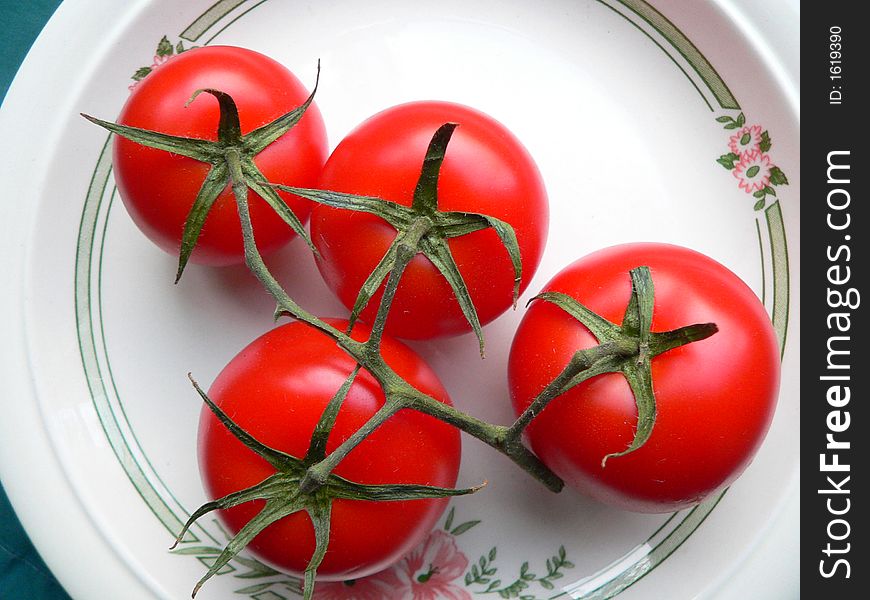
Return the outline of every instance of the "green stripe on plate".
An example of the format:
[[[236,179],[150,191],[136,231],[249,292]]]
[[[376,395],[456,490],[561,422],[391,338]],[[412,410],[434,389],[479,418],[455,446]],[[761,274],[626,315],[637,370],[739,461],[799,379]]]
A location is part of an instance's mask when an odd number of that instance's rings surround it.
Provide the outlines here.
[[[787,335],[789,312],[789,293],[790,279],[786,235],[780,201],[774,201],[765,211],[765,217],[769,231],[772,254],[773,284],[774,294],[772,312],[772,321],[779,340],[781,350],[784,354]]]
[[[192,42],[197,40],[218,21],[228,14],[237,7],[245,2],[245,0],[219,0],[185,29],[180,35],[180,37]]]
[[[649,4],[642,0],[617,0],[623,5],[639,16],[662,35],[691,66],[699,75],[723,109],[740,109],[739,105],[722,78],[710,63],[690,40],[668,19]]]

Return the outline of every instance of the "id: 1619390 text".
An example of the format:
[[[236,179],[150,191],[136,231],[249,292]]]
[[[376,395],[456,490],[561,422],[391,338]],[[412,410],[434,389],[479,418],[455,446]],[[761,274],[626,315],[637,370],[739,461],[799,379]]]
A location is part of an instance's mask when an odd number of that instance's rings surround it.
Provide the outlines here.
[[[831,86],[829,92],[829,104],[836,105],[842,104],[843,98],[843,69],[842,65],[843,51],[843,38],[842,27],[834,25],[829,28],[829,75],[831,82]]]

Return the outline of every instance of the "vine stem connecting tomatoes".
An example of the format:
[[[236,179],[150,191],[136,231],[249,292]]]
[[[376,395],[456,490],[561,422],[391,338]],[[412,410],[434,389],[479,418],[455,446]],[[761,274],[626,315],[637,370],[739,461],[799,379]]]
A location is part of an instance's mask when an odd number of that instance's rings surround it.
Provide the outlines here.
[[[233,178],[233,188],[236,195],[245,243],[247,265],[278,303],[277,313],[294,317],[325,333],[380,383],[387,400],[379,411],[343,443],[319,461],[309,465],[298,484],[298,492],[303,495],[316,495],[327,485],[336,466],[358,445],[400,410],[412,409],[437,418],[458,428],[504,454],[552,491],[559,492],[564,484],[522,441],[523,432],[541,410],[556,397],[586,379],[602,373],[624,370],[638,383],[639,406],[654,407],[649,369],[652,358],[673,348],[709,337],[717,330],[713,324],[693,325],[662,334],[652,334],[650,330],[654,291],[648,268],[640,268],[631,272],[633,290],[623,327],[607,323],[577,303],[573,306],[596,331],[606,331],[603,343],[591,349],[578,351],[560,375],[511,426],[494,425],[462,412],[423,393],[403,379],[389,366],[380,353],[380,346],[387,316],[404,270],[418,251],[417,244],[433,225],[423,216],[414,220],[393,248],[394,260],[368,341],[360,342],[300,307],[287,293],[266,266],[254,243],[254,232],[247,206],[247,188],[242,178]],[[619,454],[629,453],[642,445],[653,424],[648,410],[641,410],[641,422],[635,442]],[[328,194],[298,189],[287,190],[315,200],[322,200]],[[438,145],[443,138],[436,133],[429,155],[444,155]],[[312,568],[322,556],[317,552],[312,559]],[[231,164],[231,173],[239,174],[239,169]],[[545,296],[543,300],[559,302],[556,298]]]
[[[620,326],[604,319],[576,301],[553,294],[540,295],[537,301],[553,303],[577,318],[597,336],[599,344],[576,352],[561,372],[509,426],[492,424],[460,411],[417,388],[393,369],[382,353],[385,325],[402,277],[414,257],[422,253],[440,268],[460,303],[463,314],[483,345],[480,322],[445,240],[485,229],[494,229],[512,261],[515,300],[523,269],[512,226],[485,214],[439,211],[437,203],[438,177],[456,124],[446,123],[435,131],[421,164],[420,175],[410,208],[372,197],[330,191],[274,185],[257,176],[245,147],[236,106],[229,94],[212,89],[204,90],[219,100],[219,148],[196,139],[173,136],[90,119],[114,133],[144,145],[173,152],[214,164],[188,217],[181,245],[179,276],[193,249],[210,208],[208,200],[229,184],[237,206],[246,265],[277,302],[276,317],[289,316],[327,335],[348,355],[356,367],[326,407],[312,435],[307,454],[301,459],[265,446],[238,425],[194,382],[202,400],[231,434],[272,466],[276,473],[259,484],[208,503],[195,512],[179,535],[179,541],[192,523],[209,511],[231,507],[255,499],[266,501],[263,510],[239,530],[196,587],[193,593],[268,525],[296,512],[307,512],[314,527],[315,550],[305,570],[305,599],[312,597],[318,567],[324,559],[329,538],[331,508],[336,499],[389,500],[430,499],[474,492],[477,488],[457,490],[424,485],[364,485],[337,476],[333,472],[351,452],[401,410],[413,410],[446,422],[502,453],[554,493],[562,490],[563,482],[523,441],[523,433],[548,404],[583,381],[604,373],[623,373],[636,396],[639,425],[628,448],[614,448],[611,457],[632,453],[646,443],[655,421],[655,399],[652,387],[651,360],[658,355],[714,334],[715,325],[690,325],[661,333],[651,331],[654,300],[653,280],[649,270],[639,265],[630,271],[631,295]],[[266,266],[256,242],[249,190],[271,201],[276,188],[330,207],[373,213],[397,229],[395,241],[360,292],[349,327],[382,283],[384,288],[368,338],[363,342],[297,304]],[[384,404],[361,426],[328,454],[325,445],[348,389],[362,368],[382,387]],[[270,133],[253,145],[261,149],[292,128],[310,105],[311,97],[299,109],[256,131]],[[289,217],[287,208],[268,203],[294,230],[301,231],[298,219]]]

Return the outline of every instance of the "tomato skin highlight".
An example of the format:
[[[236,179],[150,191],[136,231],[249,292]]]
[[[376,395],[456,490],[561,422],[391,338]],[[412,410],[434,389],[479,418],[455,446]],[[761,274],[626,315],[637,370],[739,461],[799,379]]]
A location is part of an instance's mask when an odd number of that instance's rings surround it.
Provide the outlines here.
[[[205,93],[185,107],[195,90],[210,88],[229,93],[237,104],[243,135],[270,122],[304,103],[309,93],[296,77],[281,64],[257,52],[235,47],[209,46],[189,50],[172,57],[136,84],[119,117],[118,123],[175,135],[216,141],[219,112],[217,100]],[[155,149],[115,136],[113,150],[113,164],[116,184],[129,214],[144,234],[167,253],[178,255],[185,220],[210,166],[203,162]],[[305,187],[315,184],[328,152],[325,128],[319,109],[313,102],[297,125],[255,157],[254,162],[270,182]],[[191,261],[209,266],[244,263],[243,241],[235,200],[228,185],[217,199],[205,222]],[[258,195],[249,192],[250,208],[257,244],[263,254],[277,250],[296,235]],[[310,203],[304,199],[281,192],[281,196],[303,223],[309,217]]]
[[[631,293],[628,270],[644,264],[650,267],[656,291],[652,331],[665,331],[696,323],[715,322],[720,331],[711,337],[661,354],[652,360],[653,386],[657,400],[657,418],[651,437],[643,447],[628,455],[610,458],[602,468],[602,457],[629,447],[637,422],[636,402],[623,375],[607,373],[587,381],[553,400],[530,425],[526,433],[534,451],[570,486],[604,503],[635,512],[669,512],[689,507],[731,484],[747,467],[764,439],[775,410],[780,378],[780,352],[776,336],[765,309],[750,288],[726,267],[699,253],[677,246],[647,243],[616,246],[593,253],[566,267],[545,286],[544,291],[563,291],[614,323],[620,324]],[[576,350],[595,346],[596,340],[583,325],[552,304],[536,300],[529,309],[516,333],[509,360],[509,385],[515,413],[520,414],[536,395],[562,370]]]
[[[300,458],[305,455],[315,426],[326,405],[356,365],[329,337],[302,323],[296,322],[278,327],[258,338],[231,360],[211,386],[208,396],[242,427],[262,443]],[[317,577],[322,580],[349,580],[383,570],[421,542],[447,507],[448,498],[392,502],[334,500],[329,547]],[[460,461],[460,431],[433,418],[411,410],[403,410],[393,416],[349,454],[335,470],[335,474],[363,484],[413,483],[452,488],[456,482]],[[201,413],[198,444],[200,470],[209,498],[216,498],[252,486],[275,472],[273,468],[229,433],[206,406]],[[283,571],[301,575],[314,550],[314,531],[307,514],[299,512],[269,526],[247,547],[264,562]],[[367,421],[385,403],[381,387],[367,371],[361,369],[344,402],[327,445],[329,453]],[[381,348],[386,361],[400,376],[439,401],[450,403],[449,397],[434,372],[407,346],[385,335]],[[222,521],[231,532],[235,533],[264,506],[260,500],[218,512]],[[371,330],[361,323],[354,330],[354,339],[365,340]],[[329,320],[337,328],[346,328],[346,321]]]
[[[448,146],[439,177],[438,192],[439,210],[483,213],[508,222],[515,229],[522,257],[521,291],[527,287],[541,260],[548,229],[548,203],[543,181],[535,163],[518,139],[497,121],[475,109],[449,102],[421,101],[394,106],[369,118],[344,138],[327,161],[319,182],[319,188],[382,198],[410,206],[428,144],[437,128],[448,122],[459,123]],[[397,235],[394,229],[379,217],[316,205],[311,213],[311,237],[321,256],[317,263],[326,283],[349,309],[353,306],[361,286]],[[401,338],[423,339],[463,333],[471,330],[448,283],[426,257],[417,255],[404,272],[385,331]],[[493,320],[512,305],[513,269],[509,256],[494,230],[482,230],[447,241],[466,284],[483,325]],[[382,294],[377,292],[361,315],[361,320],[372,323]]]

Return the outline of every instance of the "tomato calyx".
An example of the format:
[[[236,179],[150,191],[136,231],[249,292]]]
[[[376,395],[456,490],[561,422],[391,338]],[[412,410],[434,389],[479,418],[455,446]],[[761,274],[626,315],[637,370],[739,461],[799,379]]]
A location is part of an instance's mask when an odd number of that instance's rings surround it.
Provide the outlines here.
[[[213,96],[218,102],[220,110],[216,141],[172,135],[102,120],[83,113],[83,117],[115,134],[142,145],[210,164],[211,167],[200,188],[185,221],[179,253],[179,260],[175,282],[179,281],[198,240],[207,216],[221,192],[234,181],[230,163],[234,158],[241,166],[236,175],[249,188],[265,200],[271,208],[313,251],[317,252],[302,222],[280,197],[274,188],[265,182],[265,177],[254,162],[253,158],[294,127],[312,103],[319,84],[320,66],[318,61],[316,81],[311,93],[302,105],[247,134],[242,134],[238,109],[234,100],[229,94],[213,89],[195,90],[185,106],[189,105],[203,93]]]
[[[499,219],[480,213],[438,210],[438,179],[449,143],[457,124],[447,122],[436,130],[429,144],[422,164],[421,173],[415,187],[410,207],[384,199],[332,191],[308,189],[279,185],[273,187],[330,207],[374,214],[389,223],[397,231],[397,235],[385,254],[362,285],[352,308],[349,330],[390,273],[403,269],[415,254],[423,254],[438,270],[450,285],[466,320],[477,337],[481,356],[486,354],[480,319],[467,287],[446,240],[489,228],[494,230],[510,257],[514,271],[513,302],[514,308],[518,297],[522,273],[522,262],[517,238],[513,226]],[[399,255],[401,247],[410,248],[412,255],[406,259]]]
[[[481,487],[455,489],[413,484],[360,484],[331,473],[316,483],[308,475],[311,467],[320,463],[327,457],[326,443],[342,404],[360,369],[358,365],[328,403],[315,427],[306,455],[301,459],[262,444],[237,424],[213,402],[189,374],[191,382],[198,394],[224,427],[248,448],[272,466],[276,472],[257,484],[204,504],[193,512],[176,538],[173,548],[179,543],[193,523],[212,511],[231,508],[244,503],[257,500],[265,502],[263,507],[228,543],[193,589],[192,596],[196,595],[203,584],[227,564],[264,529],[273,523],[297,512],[306,511],[314,528],[315,550],[304,572],[304,600],[310,600],[313,595],[317,570],[324,558],[328,547],[332,506],[334,500],[397,501],[451,497],[477,492]]]
[[[693,324],[665,332],[651,332],[654,303],[654,283],[648,266],[633,268],[629,273],[631,281],[631,297],[620,326],[600,316],[570,296],[560,292],[543,292],[529,302],[541,300],[554,304],[582,323],[600,343],[596,346],[576,352],[561,373],[547,385],[511,427],[507,436],[507,440],[517,440],[528,425],[552,400],[588,379],[606,373],[620,373],[626,378],[636,402],[638,419],[633,439],[627,448],[605,455],[600,463],[603,469],[608,459],[626,455],[639,449],[646,443],[652,433],[656,418],[656,402],[651,369],[651,360],[660,354],[684,345],[706,339],[719,331],[714,323]]]
[[[363,342],[352,339],[348,333],[340,330],[305,309],[292,299],[264,262],[254,242],[253,229],[247,203],[248,186],[240,184],[234,187],[244,240],[246,263],[249,269],[276,301],[275,317],[288,316],[305,323],[335,340],[336,344],[352,357],[377,380],[387,398],[383,407],[353,435],[321,461],[309,468],[308,478],[314,481],[305,485],[316,485],[323,481],[346,455],[368,435],[393,414],[402,409],[415,410],[434,417],[467,433],[506,455],[531,476],[553,492],[561,492],[565,483],[522,442],[505,443],[507,427],[488,423],[442,402],[418,390],[398,375],[386,362],[380,352],[380,343],[391,306],[404,270],[417,252],[415,241],[428,230],[426,220],[414,221],[405,238],[396,243],[396,262],[394,268],[390,270],[369,339]],[[307,198],[313,198],[315,193],[340,199],[348,197],[352,199],[360,197],[332,192],[286,188],[310,193]],[[385,204],[387,209],[398,205],[375,198],[368,199]]]

